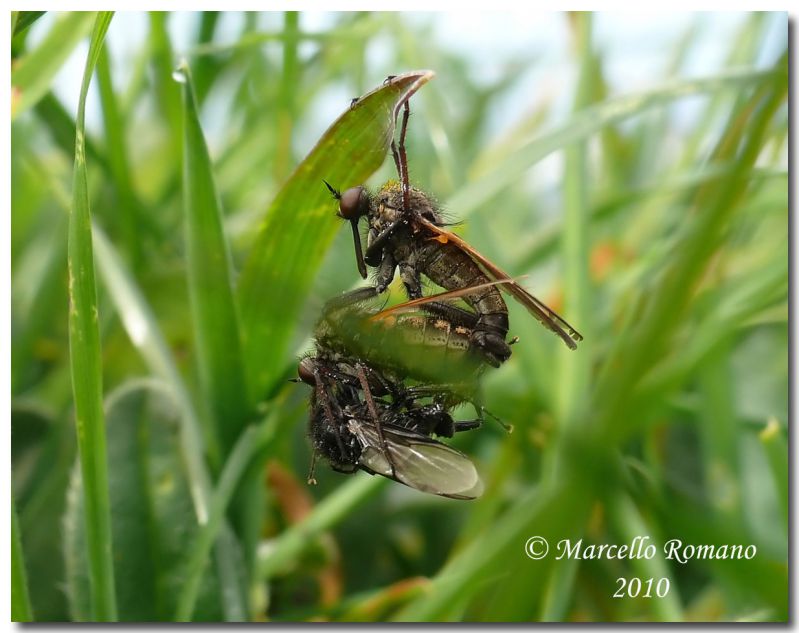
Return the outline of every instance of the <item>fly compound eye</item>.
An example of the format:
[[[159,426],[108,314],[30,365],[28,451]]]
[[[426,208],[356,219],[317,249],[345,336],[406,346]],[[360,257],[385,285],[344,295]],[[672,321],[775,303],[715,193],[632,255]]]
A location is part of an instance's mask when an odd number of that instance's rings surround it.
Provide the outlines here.
[[[362,216],[367,215],[369,203],[368,196],[364,187],[359,186],[348,189],[341,194],[339,204],[340,210],[339,215],[343,218],[349,220],[356,220]]]
[[[314,361],[309,358],[303,358],[298,365],[298,377],[303,382],[310,385],[315,385],[316,381],[314,371]]]

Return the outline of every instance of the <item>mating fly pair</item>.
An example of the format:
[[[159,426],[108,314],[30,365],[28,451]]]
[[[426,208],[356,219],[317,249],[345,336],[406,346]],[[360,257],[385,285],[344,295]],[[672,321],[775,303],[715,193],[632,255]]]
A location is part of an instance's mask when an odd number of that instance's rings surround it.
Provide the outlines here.
[[[455,404],[470,400],[482,414],[476,394],[479,376],[487,365],[497,367],[511,356],[508,310],[500,289],[511,295],[572,350],[583,337],[558,314],[528,292],[499,267],[446,228],[435,202],[422,191],[410,186],[405,141],[410,110],[407,98],[403,103],[399,142],[390,144],[399,180],[388,182],[374,195],[361,185],[341,192],[324,182],[339,203],[339,216],[351,222],[357,268],[364,279],[370,266],[376,270],[376,286],[353,292],[327,305],[317,330],[317,355],[301,362],[301,378],[313,385],[310,433],[316,451],[327,457],[334,469],[351,472],[359,468],[395,479],[418,489],[456,498],[473,498],[480,493],[474,467],[465,455],[430,438],[434,435],[451,436],[454,431],[475,428],[480,422],[454,423],[448,411]],[[362,300],[383,294],[398,271],[410,301],[386,310],[364,310]],[[437,295],[422,296],[422,275],[446,291]],[[359,224],[361,217],[367,221],[366,250],[362,248]],[[422,316],[404,317],[409,310],[422,310]],[[416,386],[406,387],[408,380],[416,381]],[[466,307],[453,302],[459,298]]]

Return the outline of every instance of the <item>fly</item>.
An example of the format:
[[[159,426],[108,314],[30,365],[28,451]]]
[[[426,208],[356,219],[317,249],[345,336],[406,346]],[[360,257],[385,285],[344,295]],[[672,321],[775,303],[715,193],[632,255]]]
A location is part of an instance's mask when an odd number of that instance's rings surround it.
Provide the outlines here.
[[[449,291],[480,286],[480,291],[464,294],[463,299],[475,314],[475,322],[470,336],[472,343],[481,353],[489,364],[496,367],[509,358],[511,353],[507,336],[509,328],[507,306],[498,288],[486,285],[493,281],[502,283],[501,287],[523,305],[544,326],[558,335],[570,349],[574,349],[583,336],[559,315],[516,282],[503,270],[458,236],[447,229],[434,200],[424,192],[411,186],[409,182],[405,141],[410,110],[405,100],[398,145],[392,140],[392,153],[400,181],[389,181],[373,196],[362,185],[341,192],[324,182],[339,202],[339,216],[349,221],[352,228],[357,266],[362,278],[367,277],[367,265],[377,269],[376,286],[377,295],[385,291],[398,270],[408,296],[412,300],[422,298],[421,275]],[[366,218],[368,226],[367,249],[363,252],[358,225],[361,217]],[[448,307],[432,304],[426,309],[448,318],[452,315]]]

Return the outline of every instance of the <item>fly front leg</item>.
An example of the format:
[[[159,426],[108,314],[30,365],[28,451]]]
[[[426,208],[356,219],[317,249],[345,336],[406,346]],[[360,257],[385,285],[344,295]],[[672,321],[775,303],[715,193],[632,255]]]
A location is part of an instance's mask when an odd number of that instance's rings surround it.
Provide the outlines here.
[[[393,280],[396,269],[396,264],[394,256],[389,252],[384,252],[383,257],[377,272],[377,283],[375,289],[378,295],[383,293],[388,287]]]
[[[385,247],[397,229],[406,222],[401,218],[393,222],[381,232],[377,233],[374,229],[370,229],[367,248],[364,254],[364,260],[370,267],[378,266],[384,256]]]
[[[400,276],[406,289],[409,300],[417,299],[422,297],[422,291],[420,275],[415,262],[404,261],[399,263],[399,268]]]

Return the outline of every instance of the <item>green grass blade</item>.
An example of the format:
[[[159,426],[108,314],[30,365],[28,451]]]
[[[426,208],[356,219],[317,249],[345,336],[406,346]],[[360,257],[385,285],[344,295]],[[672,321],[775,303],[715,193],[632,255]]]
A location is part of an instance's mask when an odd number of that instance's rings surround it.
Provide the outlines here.
[[[258,577],[264,581],[293,563],[307,547],[313,543],[314,538],[346,518],[351,512],[378,492],[389,481],[381,477],[368,477],[360,473],[350,482],[341,486],[321,502],[314,509],[305,519],[282,532],[266,553],[258,559]]]
[[[209,554],[223,524],[226,510],[237,487],[257,455],[262,452],[271,441],[274,435],[275,418],[271,418],[257,427],[249,427],[241,434],[229,456],[211,500],[208,521],[202,526],[188,550],[183,586],[177,602],[174,621],[183,622],[191,620]]]
[[[28,584],[19,528],[19,523],[14,502],[12,497],[11,514],[11,621],[16,622],[30,622],[34,620],[28,589]]]
[[[564,228],[561,253],[565,275],[564,284],[564,312],[585,338],[577,354],[565,349],[560,349],[560,377],[557,383],[557,409],[562,424],[570,425],[578,422],[584,400],[578,395],[586,393],[589,382],[591,337],[588,329],[592,314],[589,275],[590,236],[589,185],[592,180],[589,173],[587,144],[583,141],[568,145],[565,150],[564,198]],[[574,111],[579,112],[587,106],[592,98],[599,64],[593,49],[591,16],[587,13],[574,13],[570,18],[580,60],[579,66],[581,70],[574,99]]]
[[[26,55],[14,65],[11,76],[12,94],[11,116],[13,120],[38,102],[49,90],[53,78],[79,42],[89,33],[95,18],[94,12],[70,12],[60,16],[47,35],[37,48]]]
[[[323,178],[341,190],[363,183],[383,162],[393,136],[395,108],[433,76],[429,70],[403,74],[364,96],[344,113],[326,132],[280,190],[261,224],[258,236],[243,269],[238,290],[241,309],[245,362],[251,394],[257,400],[271,385],[285,365],[285,357],[294,325],[325,252],[341,223],[335,216],[336,205],[323,184]]]
[[[620,437],[629,430],[637,415],[625,415],[625,409],[632,401],[625,396],[631,392],[642,376],[661,356],[664,346],[676,329],[691,294],[685,290],[693,287],[717,247],[723,225],[736,208],[749,181],[749,174],[761,149],[767,127],[776,111],[784,101],[787,93],[787,73],[783,58],[769,75],[771,80],[760,85],[754,96],[740,105],[732,115],[726,133],[719,142],[711,160],[720,163],[735,161],[736,167],[727,178],[712,181],[695,193],[692,206],[703,211],[686,224],[679,242],[679,251],[672,259],[657,288],[646,292],[648,302],[636,327],[616,345],[597,383],[595,409],[601,412],[594,421],[596,431],[607,440]]]
[[[131,275],[125,268],[121,258],[101,229],[94,226],[94,245],[99,268],[104,284],[132,342],[144,359],[153,374],[167,383],[177,398],[181,408],[182,418],[181,431],[182,445],[189,475],[191,490],[199,522],[206,520],[208,514],[207,499],[211,479],[203,460],[204,446],[202,425],[186,387],[175,364],[166,341],[160,329],[156,318]]]
[[[183,64],[179,70],[183,91],[183,194],[188,283],[201,388],[213,416],[215,436],[221,443],[222,455],[230,451],[245,425],[247,417],[247,400],[237,312],[232,285],[233,268],[228,243],[223,230],[221,205],[215,183],[212,166],[198,117],[197,104],[188,65]]]
[[[789,463],[788,459],[789,451],[785,436],[785,432],[775,418],[771,418],[764,429],[759,433],[759,439],[765,451],[774,481],[780,510],[785,523],[786,534],[789,528],[789,503],[790,497],[788,485],[790,480],[789,473]]]
[[[47,12],[41,11],[20,11],[18,12],[12,12],[12,29],[11,27],[12,38],[25,30],[29,27]]]
[[[118,104],[111,74],[111,65],[108,51],[104,48],[99,55],[97,66],[97,79],[103,116],[107,156],[118,204],[115,215],[120,216],[120,223],[124,237],[128,255],[135,271],[141,262],[141,238],[139,232],[141,223],[133,186],[130,166],[128,158],[129,152],[125,131],[126,127]]]
[[[104,38],[113,14],[108,11],[97,15],[82,83],[76,123],[76,140],[72,206],[69,225],[68,259],[70,312],[69,317],[71,371],[75,404],[76,426],[83,484],[85,491],[85,525],[92,592],[92,618],[99,621],[114,621],[117,616],[112,553],[105,428],[102,401],[102,370],[98,320],[98,312],[93,255],[87,174],[84,140],[86,99],[91,78]]]
[[[571,143],[583,140],[606,126],[686,96],[748,86],[773,78],[773,71],[766,71],[746,69],[730,71],[707,78],[676,81],[642,93],[615,97],[585,110],[562,125],[521,145],[515,152],[509,154],[502,160],[491,162],[491,168],[463,187],[446,202],[446,207],[456,209],[460,217],[464,217],[480,208],[494,196],[517,181],[530,167],[551,153],[559,150]]]

